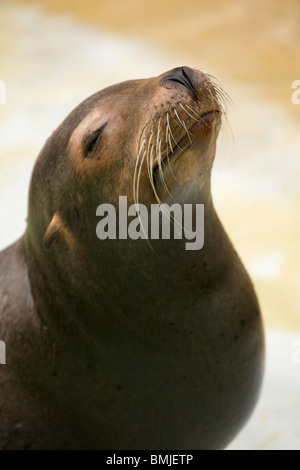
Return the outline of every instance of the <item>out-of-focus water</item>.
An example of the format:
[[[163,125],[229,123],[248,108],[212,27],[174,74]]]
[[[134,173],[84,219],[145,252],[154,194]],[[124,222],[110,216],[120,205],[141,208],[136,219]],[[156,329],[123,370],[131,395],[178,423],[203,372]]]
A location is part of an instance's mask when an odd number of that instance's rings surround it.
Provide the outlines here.
[[[236,104],[228,110],[229,125],[225,126],[220,137],[213,173],[213,196],[218,213],[253,279],[260,301],[265,323],[268,328],[268,356],[266,382],[261,401],[252,420],[231,447],[261,448],[300,448],[300,431],[292,417],[299,408],[299,366],[292,361],[292,346],[300,335],[300,208],[300,104],[292,104],[292,82],[300,78],[300,23],[299,2],[290,0],[286,2],[264,0],[260,2],[215,1],[209,2],[187,0],[182,6],[167,2],[118,2],[46,1],[42,3],[33,1],[8,2],[4,0],[1,4],[0,35],[0,78],[6,85],[5,104],[0,104],[0,250],[22,235],[25,227],[29,181],[35,159],[45,140],[75,106],[90,94],[108,85],[128,79],[152,76],[179,65],[196,66],[216,76]],[[278,394],[278,385],[283,379],[289,389],[289,404],[281,401],[285,392]],[[278,329],[295,331],[286,334]],[[278,362],[279,347],[282,352]]]

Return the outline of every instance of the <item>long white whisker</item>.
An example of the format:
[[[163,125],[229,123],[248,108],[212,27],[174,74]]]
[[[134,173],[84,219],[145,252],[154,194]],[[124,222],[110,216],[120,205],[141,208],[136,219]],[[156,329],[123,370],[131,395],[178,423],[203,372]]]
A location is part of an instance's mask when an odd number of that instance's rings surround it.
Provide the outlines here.
[[[172,136],[174,141],[175,141],[174,137],[173,137],[170,125],[169,118],[169,113],[167,113],[167,125],[168,135],[169,143],[171,151],[172,154],[173,152],[173,145],[172,147],[170,136]]]
[[[199,122],[199,120],[200,119],[196,118],[190,114],[184,106],[180,103],[179,104],[181,107],[188,115],[189,116],[197,122]]]
[[[140,179],[142,166],[145,158],[146,153],[147,153],[145,148],[142,159],[141,160],[139,168],[137,180],[136,193],[136,199],[135,204],[137,208],[139,204],[139,191]]]
[[[186,130],[186,126],[185,128],[184,123],[180,118],[177,112],[176,108],[174,108],[174,113],[176,116],[178,120],[184,129]]]
[[[151,178],[151,174],[152,170],[150,167],[149,155],[150,153],[150,148],[153,135],[153,134],[152,130],[148,141],[147,152],[147,167],[149,180]]]
[[[135,165],[133,181],[133,198],[135,203],[137,202],[136,187],[137,170],[142,149],[145,143],[145,136],[139,150]]]
[[[170,134],[173,140],[175,145],[173,146],[175,147],[177,146],[182,152],[183,150],[179,145],[177,141],[175,139],[173,134],[171,130],[171,128],[169,125]],[[174,152],[174,149],[173,150]]]
[[[183,123],[184,125],[184,127],[187,133],[187,135],[191,144],[192,144],[192,140],[191,138],[192,134],[187,128],[185,122]]]
[[[198,119],[198,113],[195,113],[197,112],[186,103],[185,104],[185,105],[191,112],[195,114],[195,117],[196,115]]]
[[[156,199],[159,205],[160,203],[161,205],[161,201],[157,193],[154,182],[153,175],[153,165],[154,157],[153,153],[154,148],[152,144],[150,150],[150,152],[149,163],[151,171],[150,176],[150,183]]]

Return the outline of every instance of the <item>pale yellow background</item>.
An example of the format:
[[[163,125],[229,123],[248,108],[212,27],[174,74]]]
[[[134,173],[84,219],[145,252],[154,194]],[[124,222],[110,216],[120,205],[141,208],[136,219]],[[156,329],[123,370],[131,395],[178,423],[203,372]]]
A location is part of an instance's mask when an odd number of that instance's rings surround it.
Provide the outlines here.
[[[235,106],[228,109],[228,122],[220,138],[213,174],[213,195],[216,207],[223,223],[253,280],[259,299],[267,332],[268,367],[262,398],[251,422],[231,448],[300,448],[300,395],[299,384],[300,368],[297,342],[300,338],[300,131],[300,104],[292,104],[292,82],[300,79],[300,0],[227,1],[223,0],[147,1],[76,0],[10,1],[0,2],[0,79],[6,83],[6,105],[0,105],[0,248],[4,248],[24,232],[29,179],[34,161],[45,140],[73,107],[90,94],[108,85],[127,79],[152,76],[179,65],[195,66],[214,75],[232,98]]]

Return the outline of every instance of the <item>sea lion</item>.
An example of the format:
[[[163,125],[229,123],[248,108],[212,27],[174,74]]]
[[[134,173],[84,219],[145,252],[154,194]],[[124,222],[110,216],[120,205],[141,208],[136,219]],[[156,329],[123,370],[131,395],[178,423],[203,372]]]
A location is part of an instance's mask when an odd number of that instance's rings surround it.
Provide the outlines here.
[[[95,94],[76,107],[46,142],[34,167],[30,188],[27,228],[23,237],[0,254],[0,338],[6,344],[6,364],[0,365],[0,449],[223,449],[249,418],[259,394],[263,373],[264,336],[259,306],[250,280],[215,212],[210,191],[210,177],[224,105],[224,93],[209,75],[187,67],[179,67],[154,78],[129,81],[109,87]],[[204,204],[204,246],[197,250],[186,250],[184,238],[155,239],[119,237],[100,240],[96,233],[98,204],[110,204],[117,208],[119,196],[127,196],[128,203],[148,207],[154,204]]]

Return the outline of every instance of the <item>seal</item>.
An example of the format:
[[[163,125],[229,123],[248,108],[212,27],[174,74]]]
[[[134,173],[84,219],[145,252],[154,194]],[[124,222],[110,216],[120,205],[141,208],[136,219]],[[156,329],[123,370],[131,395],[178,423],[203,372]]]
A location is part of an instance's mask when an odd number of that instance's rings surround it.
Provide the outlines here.
[[[260,392],[264,365],[264,337],[259,305],[249,277],[223,228],[215,211],[211,195],[210,174],[216,150],[216,142],[225,108],[225,94],[212,77],[200,71],[186,67],[178,67],[159,76],[117,84],[94,94],[74,109],[47,141],[35,164],[30,187],[27,226],[24,236],[0,254],[0,338],[6,345],[6,364],[0,364],[0,449],[220,449],[226,447],[250,416]],[[187,250],[184,239],[171,234],[169,239],[125,236],[119,216],[119,196],[126,196],[129,203],[137,207],[137,215],[141,214],[139,207],[158,204],[167,211],[173,224],[171,205],[194,207],[201,204],[204,208],[204,244],[201,249]],[[95,232],[98,222],[97,209],[103,203],[116,207],[118,237],[99,238]]]

